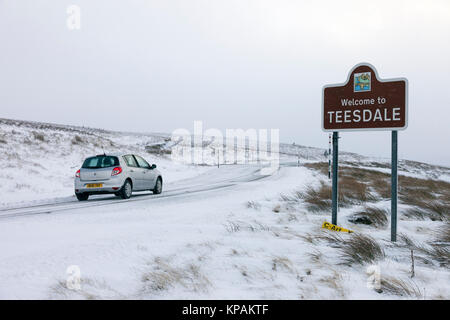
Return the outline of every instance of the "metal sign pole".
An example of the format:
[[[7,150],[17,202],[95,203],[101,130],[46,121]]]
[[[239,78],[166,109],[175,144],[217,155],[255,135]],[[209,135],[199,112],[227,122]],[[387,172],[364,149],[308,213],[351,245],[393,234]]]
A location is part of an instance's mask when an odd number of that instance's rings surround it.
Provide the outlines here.
[[[398,131],[392,131],[392,146],[391,154],[392,152],[391,159],[391,241],[395,242],[397,237],[397,182],[398,180],[397,176],[398,150]]]
[[[329,134],[329,140],[328,157],[328,178],[331,179],[331,134]]]
[[[337,225],[337,219],[338,197],[338,132],[333,132],[333,164],[332,185],[332,224]]]

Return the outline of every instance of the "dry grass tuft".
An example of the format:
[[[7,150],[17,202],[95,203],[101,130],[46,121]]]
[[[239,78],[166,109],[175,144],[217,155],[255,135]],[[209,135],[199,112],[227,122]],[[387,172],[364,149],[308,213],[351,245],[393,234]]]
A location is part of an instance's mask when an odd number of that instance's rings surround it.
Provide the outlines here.
[[[327,185],[323,182],[321,182],[321,186],[317,189],[310,187],[306,190],[304,194],[296,193],[296,198],[299,199],[301,198],[306,204],[307,210],[311,212],[317,212],[329,210],[331,209],[331,187]]]
[[[84,141],[79,135],[75,135],[71,142],[74,145],[78,145],[83,143]]]
[[[288,258],[284,257],[276,257],[272,259],[272,270],[277,271],[277,268],[281,267],[285,269],[290,272],[294,272],[294,269],[293,264]]]
[[[435,241],[424,244],[418,244],[411,240],[408,236],[404,234],[400,234],[399,237],[400,242],[396,245],[400,247],[405,247],[409,249],[414,251],[417,255],[417,259],[427,264],[434,262],[440,267],[449,268],[450,266],[450,252],[448,244],[450,239],[450,231],[448,230],[449,222],[447,224],[438,229],[436,233]]]
[[[388,222],[387,217],[389,213],[388,210],[375,207],[365,207],[364,210],[357,213],[349,217],[348,221],[352,223],[358,224],[362,224],[371,225],[375,227],[379,227],[383,228],[387,226]]]
[[[436,239],[435,237],[436,242],[450,244],[450,222],[448,222],[443,225],[436,230]]]
[[[227,221],[227,224],[224,225],[226,230],[230,233],[233,233],[245,230],[252,232],[266,231],[268,232],[270,231],[270,227],[266,225],[262,224],[258,222],[251,223],[241,222],[242,221],[237,222],[231,221]]]
[[[172,266],[166,261],[160,258],[156,258],[153,263],[154,267],[154,270],[146,273],[142,276],[142,280],[144,283],[144,292],[151,292],[167,290],[177,285],[180,285],[194,291],[205,290],[210,284],[209,280],[202,274],[199,267],[193,264],[188,264],[182,267],[176,267]]]
[[[426,211],[423,216],[436,219],[440,221],[448,221],[450,213],[450,183],[443,181],[427,179],[429,180],[403,176],[399,176],[399,198],[403,203],[415,206]],[[410,212],[413,217],[415,212]],[[419,213],[419,218],[422,216]]]
[[[230,233],[239,232],[241,228],[241,226],[239,224],[232,221],[228,221],[226,225],[225,223],[225,229]]]
[[[421,207],[417,207],[409,208],[403,211],[403,217],[408,219],[415,220],[426,220],[428,219],[432,221],[449,221],[449,216],[448,207],[444,204],[433,202],[435,203],[424,203]]]
[[[399,198],[402,203],[416,206],[432,213],[432,217],[447,221],[449,220],[450,194],[450,183],[438,180],[416,178],[401,175],[399,177]],[[340,191],[339,198],[340,201],[350,200],[362,202],[380,200],[369,191],[375,191],[376,195],[384,199],[388,199],[391,195],[390,180],[390,174],[372,170],[344,165],[340,165],[339,170],[339,187]],[[317,170],[326,176],[328,173],[328,164],[324,162],[304,164],[306,167]],[[382,167],[378,162],[377,166]]]
[[[328,232],[320,236],[316,236],[314,240],[322,240],[327,242],[330,246],[338,249],[341,251],[343,260],[342,263],[346,265],[372,263],[384,259],[385,255],[384,251],[378,243],[371,237],[360,234],[352,234],[345,237],[341,236],[336,233]]]
[[[450,266],[450,251],[448,245],[436,244],[437,243],[432,243],[428,245],[424,245],[416,246],[415,250],[420,253],[422,253],[429,257],[433,261],[437,262],[440,267],[449,268]]]
[[[368,263],[373,263],[379,260],[384,259],[385,255],[384,251],[376,241],[376,240],[371,237],[360,234],[352,234],[349,238],[344,241],[341,246],[341,249],[344,255],[344,260],[346,265],[351,265],[355,263],[361,264]]]
[[[246,207],[250,209],[251,208],[256,210],[260,210],[261,208],[261,204],[255,201],[249,201],[246,203]]]
[[[409,297],[414,297],[419,298],[423,297],[423,295],[418,287],[410,280],[405,281],[391,277],[386,276],[382,276],[380,280],[381,288],[381,292],[390,294],[398,296]]]
[[[312,250],[314,251],[307,253],[307,254],[310,258],[313,263],[321,263],[321,262],[323,255],[320,251],[316,250]]]
[[[38,140],[42,142],[46,141],[45,140],[44,135],[41,133],[35,132],[37,131],[32,131],[32,133],[34,137],[34,139]]]

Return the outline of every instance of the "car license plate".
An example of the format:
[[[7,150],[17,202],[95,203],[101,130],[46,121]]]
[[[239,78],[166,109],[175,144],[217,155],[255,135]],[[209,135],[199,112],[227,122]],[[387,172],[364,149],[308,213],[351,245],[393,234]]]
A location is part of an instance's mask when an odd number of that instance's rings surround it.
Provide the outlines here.
[[[89,188],[99,188],[103,187],[103,184],[87,184],[86,187]]]

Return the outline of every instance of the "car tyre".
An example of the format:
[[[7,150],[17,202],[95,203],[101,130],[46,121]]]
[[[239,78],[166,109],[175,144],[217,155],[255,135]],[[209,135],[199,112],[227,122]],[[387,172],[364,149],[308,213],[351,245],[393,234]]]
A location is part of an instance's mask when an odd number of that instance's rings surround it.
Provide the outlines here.
[[[162,190],[162,180],[159,176],[157,180],[154,188],[153,191],[154,194],[161,194]]]
[[[88,200],[89,196],[89,194],[87,193],[76,193],[76,196],[79,201],[84,201]]]
[[[119,194],[122,199],[128,199],[131,197],[132,193],[132,186],[130,180],[126,180],[124,184],[119,193]]]

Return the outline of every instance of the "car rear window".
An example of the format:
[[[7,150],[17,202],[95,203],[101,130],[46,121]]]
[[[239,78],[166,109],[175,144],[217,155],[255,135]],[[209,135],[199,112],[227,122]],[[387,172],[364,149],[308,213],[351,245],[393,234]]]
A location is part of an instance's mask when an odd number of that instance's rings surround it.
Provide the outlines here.
[[[104,168],[116,166],[120,166],[118,157],[112,156],[94,156],[96,157],[91,157],[86,159],[83,164],[82,168],[94,169],[95,168]]]

